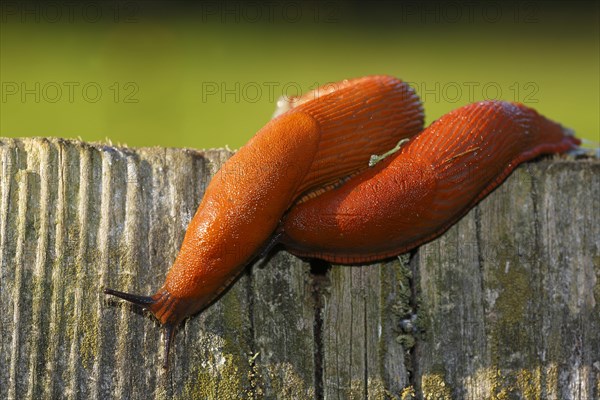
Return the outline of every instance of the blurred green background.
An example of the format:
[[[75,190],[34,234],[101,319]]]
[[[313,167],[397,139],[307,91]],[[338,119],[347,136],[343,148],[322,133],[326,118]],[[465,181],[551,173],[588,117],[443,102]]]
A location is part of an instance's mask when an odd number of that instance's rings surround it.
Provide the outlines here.
[[[324,83],[371,74],[391,74],[411,83],[424,100],[428,124],[450,110],[473,101],[490,98],[524,102],[549,117],[576,130],[578,136],[598,142],[600,131],[600,43],[598,2],[500,2],[336,1],[202,2],[108,1],[30,3],[3,1],[1,7],[0,52],[1,107],[0,114],[0,137],[57,136],[141,146],[165,146],[205,148],[242,145],[271,117],[278,96],[299,94]]]

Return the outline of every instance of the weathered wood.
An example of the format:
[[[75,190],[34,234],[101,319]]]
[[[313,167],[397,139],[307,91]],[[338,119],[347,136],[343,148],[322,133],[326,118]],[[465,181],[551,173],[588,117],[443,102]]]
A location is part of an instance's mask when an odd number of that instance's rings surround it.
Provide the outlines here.
[[[523,165],[497,190],[439,239],[420,248],[413,266],[419,275],[424,340],[418,342],[417,366],[420,389],[432,398],[494,399],[522,398],[527,399],[597,399],[600,395],[600,225],[600,162],[546,161]]]
[[[257,264],[252,271],[252,307],[257,373],[260,378],[261,386],[257,387],[256,395],[260,398],[313,399],[315,395],[315,349],[314,335],[315,309],[313,289],[309,276],[310,266],[287,253],[281,251],[274,255],[267,265]]]
[[[427,398],[520,398],[591,399],[600,396],[600,161],[547,160],[526,164],[442,237],[401,258],[367,266],[313,266],[282,251],[249,269],[218,302],[201,314],[187,320],[176,336],[169,372],[161,370],[162,352],[159,325],[148,315],[121,301],[106,298],[100,290],[106,286],[149,295],[159,286],[173,260],[210,177],[231,154],[223,150],[198,151],[154,148],[136,150],[53,139],[1,139],[0,147],[0,398],[120,398],[143,399],[332,398],[411,399],[411,393]]]
[[[323,320],[323,380],[324,397],[331,399],[382,399],[391,397],[401,392],[404,387],[410,386],[405,363],[406,356],[403,345],[411,345],[413,340],[409,335],[404,335],[400,328],[402,319],[410,318],[412,310],[410,306],[411,291],[410,284],[410,274],[405,257],[398,260],[386,263],[361,266],[332,266],[329,279],[330,285],[329,292],[324,301]]]

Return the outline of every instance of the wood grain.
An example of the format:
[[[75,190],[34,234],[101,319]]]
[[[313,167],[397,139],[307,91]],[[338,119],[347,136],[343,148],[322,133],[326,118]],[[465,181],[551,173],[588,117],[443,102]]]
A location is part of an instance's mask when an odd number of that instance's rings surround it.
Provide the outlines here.
[[[263,399],[364,399],[432,399],[592,399],[600,396],[600,164],[599,160],[546,159],[524,165],[442,237],[403,257],[365,266],[335,266],[299,259],[280,250],[253,266],[208,310],[186,321],[177,334],[169,372],[163,371],[160,326],[147,314],[102,294],[103,286],[149,295],[161,284],[211,176],[232,153],[224,150],[199,151],[157,148],[132,149],[57,139],[0,139],[0,399],[66,398],[71,399]]]

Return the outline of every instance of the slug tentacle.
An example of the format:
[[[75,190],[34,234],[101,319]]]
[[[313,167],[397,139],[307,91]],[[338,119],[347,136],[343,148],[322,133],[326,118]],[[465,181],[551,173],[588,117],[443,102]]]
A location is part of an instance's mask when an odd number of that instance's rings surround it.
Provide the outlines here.
[[[142,307],[147,308],[155,302],[154,297],[137,295],[119,291],[113,290],[114,289],[105,288],[104,291],[105,294],[112,295]]]
[[[187,316],[186,311],[190,308],[190,304],[183,299],[172,296],[165,288],[161,288],[157,293],[152,296],[142,296],[114,290],[106,288],[103,293],[120,298],[148,310],[163,324],[168,324],[177,325]]]

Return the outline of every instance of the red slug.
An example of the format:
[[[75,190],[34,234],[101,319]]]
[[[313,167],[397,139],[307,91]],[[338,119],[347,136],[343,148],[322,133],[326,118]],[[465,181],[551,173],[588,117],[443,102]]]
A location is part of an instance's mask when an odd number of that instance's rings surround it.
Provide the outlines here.
[[[403,253],[440,235],[504,180],[517,165],[545,153],[561,153],[575,147],[581,142],[572,136],[570,131],[540,115],[534,110],[523,105],[505,102],[488,101],[465,106],[442,117],[421,133],[402,146],[400,150],[378,164],[335,188],[295,206],[288,212],[283,223],[281,241],[288,251],[300,256],[315,257],[337,263],[360,263],[382,259]]]
[[[367,167],[370,155],[387,150],[403,138],[410,137],[421,131],[424,118],[420,100],[409,86],[395,78],[387,76],[370,76],[326,86],[302,97],[291,109],[267,123],[254,137],[224,164],[209,184],[202,200],[186,232],[180,251],[163,284],[153,296],[147,297],[106,289],[105,293],[117,296],[149,309],[165,328],[165,368],[168,361],[169,348],[174,329],[184,318],[201,310],[211,303],[243,269],[269,242],[284,213],[296,199],[316,189],[327,185]]]

